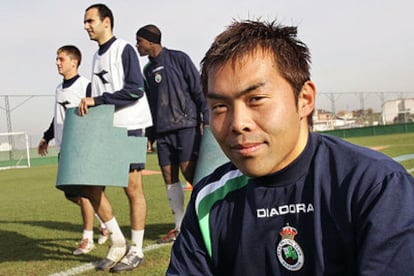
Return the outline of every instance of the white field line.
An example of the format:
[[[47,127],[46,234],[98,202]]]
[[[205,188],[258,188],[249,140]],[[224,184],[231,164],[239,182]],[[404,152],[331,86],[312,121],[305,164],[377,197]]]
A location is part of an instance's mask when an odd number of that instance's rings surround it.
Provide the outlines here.
[[[70,276],[75,275],[91,270],[95,269],[95,262],[91,262],[67,270],[65,271],[58,272],[48,275],[51,276]],[[171,245],[169,244],[151,244],[146,246],[143,250],[145,252],[155,250],[165,246]]]
[[[414,159],[414,154],[408,154],[404,155],[398,156],[392,159],[396,160],[394,161],[401,162],[409,160]],[[414,168],[411,168],[406,170],[410,173],[412,173],[414,170]]]

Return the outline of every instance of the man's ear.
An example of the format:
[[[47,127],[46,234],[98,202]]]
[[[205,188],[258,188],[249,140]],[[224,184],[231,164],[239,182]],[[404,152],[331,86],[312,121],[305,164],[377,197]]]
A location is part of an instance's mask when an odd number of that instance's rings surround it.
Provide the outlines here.
[[[304,118],[308,117],[313,111],[315,107],[316,89],[314,83],[311,81],[306,81],[302,87],[298,98],[298,111],[301,119]]]
[[[111,22],[109,17],[105,17],[103,21],[106,28],[111,28]]]

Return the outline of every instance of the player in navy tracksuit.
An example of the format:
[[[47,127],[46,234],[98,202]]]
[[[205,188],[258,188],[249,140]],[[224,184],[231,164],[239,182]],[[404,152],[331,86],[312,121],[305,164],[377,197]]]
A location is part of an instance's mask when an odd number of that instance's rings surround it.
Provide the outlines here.
[[[166,187],[169,204],[174,215],[175,227],[165,236],[158,240],[159,243],[168,243],[174,241],[179,232],[184,212],[184,196],[179,177],[179,168],[187,181],[192,183],[200,144],[201,136],[200,125],[208,125],[209,119],[208,108],[201,88],[200,75],[198,71],[188,55],[181,51],[171,50],[161,46],[161,32],[155,25],[147,25],[137,30],[137,48],[141,56],[149,55],[149,63],[143,68],[147,86],[147,91],[154,123],[152,133],[149,137],[149,148],[156,139],[158,158]]]
[[[309,75],[310,56],[306,45],[296,39],[296,28],[281,26],[274,22],[243,21],[234,23],[216,39],[203,60],[202,69],[203,88],[206,93],[211,112],[210,127],[220,146],[231,162],[221,166],[195,186],[181,228],[181,233],[173,246],[168,275],[412,275],[414,268],[414,179],[399,163],[381,153],[354,145],[337,138],[310,132],[315,101],[315,87]]]
[[[204,96],[201,89],[199,73],[192,62],[188,55],[180,51],[167,49],[164,46],[158,56],[153,58],[150,57],[150,61],[144,68],[150,104],[152,108],[153,116],[155,122],[153,128],[155,137],[162,134],[184,128],[190,128],[197,127],[203,122],[208,124],[208,111]],[[202,114],[207,118],[200,118]]]

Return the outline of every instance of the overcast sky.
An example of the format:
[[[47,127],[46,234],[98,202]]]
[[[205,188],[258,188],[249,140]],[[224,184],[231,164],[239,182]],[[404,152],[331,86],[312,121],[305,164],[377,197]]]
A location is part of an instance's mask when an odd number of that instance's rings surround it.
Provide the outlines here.
[[[114,35],[128,40],[135,44],[135,33],[138,28],[149,23],[159,26],[163,34],[162,44],[168,48],[182,50],[189,54],[197,66],[214,38],[218,34],[234,19],[254,19],[277,20],[285,25],[298,25],[299,36],[310,48],[312,56],[312,77],[316,84],[317,92],[402,91],[414,91],[412,84],[414,73],[414,18],[412,14],[414,6],[412,0],[349,0],[345,1],[301,0],[236,0],[180,1],[166,0],[150,1],[128,0],[102,1],[112,9],[115,19]],[[54,94],[54,89],[61,78],[57,73],[55,65],[56,49],[65,44],[75,44],[83,51],[83,61],[79,72],[89,78],[92,56],[97,48],[96,42],[90,41],[83,27],[84,9],[96,1],[24,0],[0,0],[1,52],[0,95],[15,94]],[[146,62],[146,58],[141,58],[141,68]]]

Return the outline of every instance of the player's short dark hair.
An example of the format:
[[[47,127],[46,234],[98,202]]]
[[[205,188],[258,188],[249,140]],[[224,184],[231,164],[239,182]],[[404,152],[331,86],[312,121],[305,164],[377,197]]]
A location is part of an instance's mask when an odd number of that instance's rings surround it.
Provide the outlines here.
[[[208,77],[209,71],[218,65],[221,65],[230,60],[234,62],[241,56],[254,52],[261,47],[265,51],[270,51],[273,55],[281,75],[289,82],[294,91],[296,100],[304,83],[310,79],[310,54],[309,50],[305,44],[297,39],[297,27],[283,26],[274,21],[270,22],[266,22],[246,20],[240,22],[234,21],[225,31],[218,35],[205,55],[201,63],[202,70],[201,75],[204,93],[207,93]]]
[[[111,30],[113,30],[114,24],[114,19],[112,11],[104,4],[94,4],[90,6],[84,11],[87,11],[93,8],[96,8],[98,11],[100,18],[101,22],[102,21],[107,17],[110,19],[111,25]]]
[[[71,59],[77,60],[78,62],[77,67],[79,67],[80,66],[82,57],[81,52],[76,46],[70,45],[65,45],[61,47],[57,50],[57,52],[58,54],[62,52],[64,52],[71,57]]]

